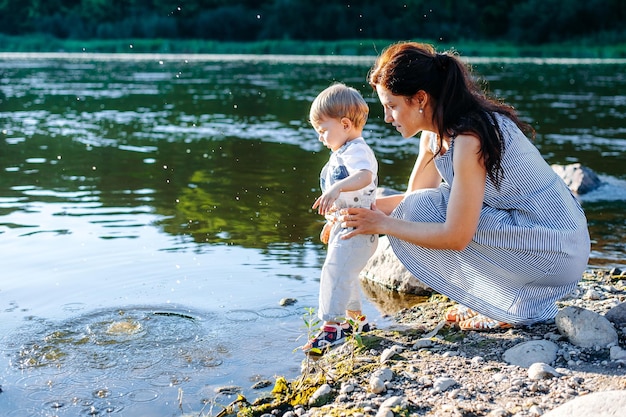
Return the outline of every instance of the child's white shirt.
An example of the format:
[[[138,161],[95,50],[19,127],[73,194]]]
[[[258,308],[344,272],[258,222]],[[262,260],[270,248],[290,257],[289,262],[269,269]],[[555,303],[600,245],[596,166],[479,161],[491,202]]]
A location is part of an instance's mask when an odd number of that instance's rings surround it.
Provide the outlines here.
[[[362,170],[369,170],[372,174],[372,181],[365,187],[358,190],[346,192],[341,192],[339,197],[335,202],[335,207],[339,209],[343,208],[352,207],[370,208],[372,203],[375,202],[377,184],[378,164],[374,153],[362,137],[360,137],[347,142],[340,148],[332,153],[327,163],[322,170],[320,176],[320,184],[323,192],[336,182],[341,180]]]

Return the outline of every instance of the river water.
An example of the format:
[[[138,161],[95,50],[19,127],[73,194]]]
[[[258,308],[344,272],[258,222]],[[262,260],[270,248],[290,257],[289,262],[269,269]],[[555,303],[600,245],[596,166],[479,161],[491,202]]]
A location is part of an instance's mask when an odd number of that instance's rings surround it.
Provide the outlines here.
[[[307,122],[308,108],[315,95],[333,81],[342,81],[362,91],[372,108],[365,135],[380,160],[380,185],[402,189],[416,156],[416,140],[405,140],[383,123],[380,106],[364,81],[373,58],[240,56],[6,54],[0,56],[0,249],[2,264],[0,271],[0,415],[5,416],[125,416],[212,415],[233,400],[236,386],[251,400],[269,389],[252,389],[256,382],[298,375],[302,354],[296,350],[306,339],[304,320],[308,307],[316,307],[318,279],[326,249],[319,242],[320,218],[309,208],[319,192],[318,173],[328,155]],[[538,129],[536,144],[549,163],[581,163],[599,174],[605,185],[581,199],[589,219],[593,246],[589,267],[624,266],[626,179],[623,154],[626,149],[626,73],[623,61],[517,60],[476,59],[471,62],[495,94],[513,104]],[[376,294],[366,290],[365,312],[382,327],[388,323],[387,312],[376,302]],[[299,302],[281,307],[279,301],[289,296]]]

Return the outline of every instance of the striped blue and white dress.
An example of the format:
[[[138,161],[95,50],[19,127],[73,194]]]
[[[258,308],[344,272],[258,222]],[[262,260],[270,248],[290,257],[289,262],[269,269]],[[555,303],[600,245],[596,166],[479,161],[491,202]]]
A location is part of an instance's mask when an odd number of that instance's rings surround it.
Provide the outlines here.
[[[590,243],[586,219],[583,210],[562,179],[552,170],[532,143],[509,118],[496,115],[506,143],[502,159],[503,177],[498,190],[487,177],[484,201],[477,230],[470,244],[462,251],[428,249],[388,236],[394,252],[407,269],[419,280],[453,300],[496,320],[518,325],[526,325],[551,319],[558,311],[555,302],[570,293],[575,287],[587,265]],[[453,169],[454,145],[453,140],[447,152],[434,158],[434,162],[443,179],[442,183],[437,189],[419,190],[408,194],[393,212],[392,216],[414,222],[444,222],[454,175]],[[431,133],[433,153],[437,149],[436,136]]]

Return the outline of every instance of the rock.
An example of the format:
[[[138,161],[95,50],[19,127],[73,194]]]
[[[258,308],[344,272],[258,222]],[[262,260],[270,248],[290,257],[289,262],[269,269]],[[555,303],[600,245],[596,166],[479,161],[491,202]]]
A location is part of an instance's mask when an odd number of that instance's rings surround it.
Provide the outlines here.
[[[545,340],[534,340],[519,344],[505,351],[503,355],[503,359],[510,364],[526,368],[537,362],[548,363],[552,363],[556,358],[558,347],[555,343]]]
[[[602,185],[602,182],[597,175],[590,169],[581,165],[580,163],[573,163],[575,164],[561,165],[556,164],[552,165],[552,169],[560,176],[573,193],[580,195],[590,192]]]
[[[279,305],[282,306],[289,306],[294,304],[297,303],[297,299],[293,298],[283,298],[279,301]]]
[[[382,368],[380,369],[379,369],[373,373],[373,376],[380,377],[384,382],[391,381],[393,378],[393,372],[391,369],[387,368]]]
[[[434,342],[429,338],[419,338],[414,344],[412,349],[416,350],[433,346]]]
[[[388,362],[391,358],[397,354],[401,353],[404,349],[399,345],[395,345],[393,346],[385,349],[382,353],[380,359],[380,363],[384,364],[384,363]]]
[[[601,292],[594,289],[588,289],[586,293],[583,296],[584,299],[591,300],[601,300],[603,296]]]
[[[610,359],[613,361],[617,361],[626,362],[626,350],[625,350],[618,346],[612,346],[610,349]]]
[[[490,412],[489,411],[488,417],[505,417],[510,416],[510,413],[503,408],[499,407],[496,408]]]
[[[374,254],[370,259],[360,274],[363,278],[376,283],[383,287],[398,292],[419,295],[429,295],[433,292],[432,289],[420,281],[408,271],[395,255],[388,239],[386,236],[380,236],[378,247]]]
[[[528,377],[532,380],[537,380],[548,379],[554,377],[558,377],[562,375],[553,368],[545,363],[538,362],[531,365],[528,370]]]
[[[402,398],[398,396],[392,396],[384,401],[381,405],[381,408],[387,408],[391,409],[402,404]]]
[[[485,362],[485,359],[481,356],[475,356],[471,359],[471,363],[473,366],[477,366]]]
[[[238,386],[223,386],[215,388],[215,392],[219,394],[234,395],[241,392],[242,388]]]
[[[543,417],[614,417],[623,415],[625,409],[626,411],[626,390],[618,390],[616,391],[606,391],[598,392],[578,397],[544,414]]]
[[[494,382],[495,382],[499,383],[503,381],[508,380],[507,375],[503,373],[499,372],[494,374],[493,374],[492,378]]]
[[[374,372],[371,376],[369,382],[369,388],[373,393],[378,394],[384,392],[386,389],[385,382],[390,381],[393,377],[393,371],[388,368],[383,368]]]
[[[439,377],[434,381],[433,386],[434,390],[437,392],[442,392],[447,390],[453,386],[457,384],[457,383],[453,378],[445,377]]]
[[[610,309],[604,316],[617,327],[620,328],[626,326],[626,301]]]
[[[618,342],[618,335],[615,329],[609,320],[602,315],[586,309],[574,306],[569,306],[559,311],[555,319],[555,323],[560,333],[567,337],[570,343],[580,347],[595,347],[593,346],[605,347]]]
[[[340,393],[343,394],[347,394],[355,391],[355,385],[351,383],[345,382],[347,383],[342,383],[340,390]]]
[[[394,417],[394,414],[392,410],[388,408],[380,408],[377,412],[375,416],[376,417]]]
[[[369,390],[375,394],[379,394],[382,393],[386,391],[386,388],[385,383],[380,377],[372,376],[370,379],[369,384]]]
[[[328,384],[323,384],[315,391],[309,400],[309,405],[315,406],[319,406],[324,404],[330,399],[332,392],[332,387]]]
[[[261,380],[263,381],[259,381],[252,385],[252,389],[256,390],[260,389],[265,388],[272,385],[272,381],[268,380]]]
[[[398,406],[402,406],[402,398],[398,396],[392,396],[387,399],[381,404],[379,409],[377,413],[376,412],[376,417],[393,417],[394,415],[392,409]]]

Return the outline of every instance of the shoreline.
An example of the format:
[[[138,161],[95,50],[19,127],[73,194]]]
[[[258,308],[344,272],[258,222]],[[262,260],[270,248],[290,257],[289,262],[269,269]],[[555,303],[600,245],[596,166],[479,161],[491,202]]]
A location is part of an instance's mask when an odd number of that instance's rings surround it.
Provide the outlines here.
[[[374,58],[384,47],[399,40],[396,39],[344,39],[328,41],[299,41],[282,39],[242,42],[232,42],[203,39],[176,39],[158,38],[154,39],[136,38],[112,39],[61,39],[38,35],[20,35],[16,36],[0,35],[0,52],[90,52],[113,53],[172,53],[195,54],[249,54],[358,56]],[[616,42],[601,45],[591,39],[533,45],[502,41],[462,41],[446,42],[430,39],[408,39],[433,44],[440,51],[453,50],[459,52],[462,57],[474,57],[485,56],[515,58],[564,58],[581,59],[594,58],[626,59],[626,42]]]
[[[464,332],[448,324],[443,325],[441,318],[446,308],[454,304],[445,297],[434,294],[429,300],[401,310],[392,316],[396,324],[384,329],[376,329],[333,349],[319,360],[303,359],[300,377],[290,382],[278,376],[271,395],[261,396],[254,403],[224,410],[230,412],[238,411],[237,416],[259,416],[310,417],[325,416],[390,417],[394,415],[413,416],[476,416],[503,417],[540,416],[576,398],[584,400],[590,394],[613,390],[626,390],[626,357],[616,360],[609,346],[580,347],[572,344],[559,330],[554,321],[526,327],[482,332]],[[600,315],[621,304],[626,303],[626,274],[613,275],[607,270],[597,268],[586,272],[576,289],[570,296],[558,302],[559,310],[573,307],[592,311]],[[546,342],[558,347],[554,361],[546,364],[553,372],[536,379],[527,367],[510,364],[504,359],[509,349],[528,342]],[[619,339],[617,349],[626,348],[626,327],[615,326]]]

